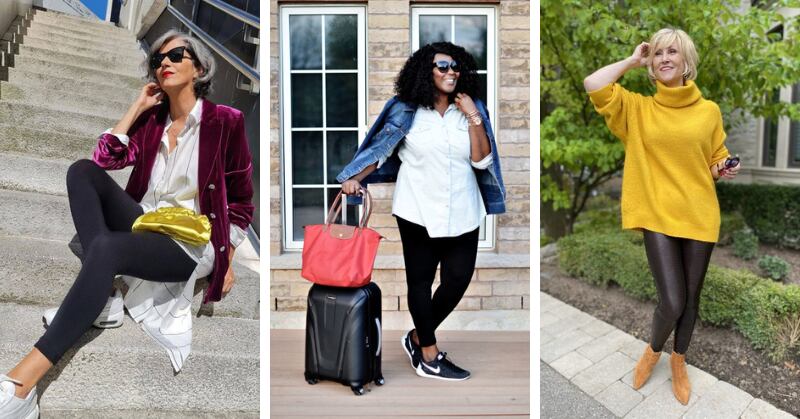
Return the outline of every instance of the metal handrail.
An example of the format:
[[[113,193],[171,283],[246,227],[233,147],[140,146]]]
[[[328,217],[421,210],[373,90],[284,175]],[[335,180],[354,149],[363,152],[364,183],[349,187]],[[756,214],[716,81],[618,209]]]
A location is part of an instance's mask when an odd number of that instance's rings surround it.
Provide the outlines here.
[[[189,30],[204,42],[235,68],[253,82],[259,83],[259,72],[238,57],[232,54],[230,51],[186,17],[181,14],[175,7],[169,4],[166,10],[168,11],[182,23],[189,28]]]
[[[212,6],[243,22],[260,30],[260,19],[256,16],[223,2],[219,0],[203,0],[203,2]]]

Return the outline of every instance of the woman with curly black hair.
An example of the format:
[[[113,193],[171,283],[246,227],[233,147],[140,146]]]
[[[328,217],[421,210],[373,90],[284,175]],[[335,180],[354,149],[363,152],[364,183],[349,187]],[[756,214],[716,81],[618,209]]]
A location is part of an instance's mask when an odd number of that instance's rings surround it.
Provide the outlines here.
[[[337,177],[344,193],[353,196],[361,190],[361,182],[396,182],[391,213],[396,217],[403,247],[408,289],[408,305],[415,327],[402,338],[402,345],[419,376],[448,380],[463,380],[470,377],[470,373],[452,363],[436,344],[435,330],[459,303],[472,278],[477,254],[479,227],[486,215],[504,213],[504,190],[494,138],[485,105],[475,98],[480,90],[475,60],[465,49],[448,42],[439,42],[422,47],[407,60],[395,83],[396,96],[389,100],[352,160]],[[440,263],[440,285],[432,295],[431,288]]]

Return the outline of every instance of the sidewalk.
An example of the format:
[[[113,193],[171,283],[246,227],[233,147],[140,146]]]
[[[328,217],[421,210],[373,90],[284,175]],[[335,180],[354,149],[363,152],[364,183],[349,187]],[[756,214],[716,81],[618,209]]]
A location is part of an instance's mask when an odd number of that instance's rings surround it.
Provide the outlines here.
[[[669,356],[662,356],[647,383],[637,391],[631,387],[633,369],[646,344],[609,324],[541,292],[540,304],[541,361],[555,370],[568,380],[574,390],[580,390],[593,398],[617,417],[634,418],[756,418],[794,418],[794,416],[773,406],[763,399],[756,399],[748,393],[693,366],[687,367],[692,386],[692,394],[688,406],[683,406],[673,396],[670,379]],[[596,417],[596,412],[563,411],[561,417]],[[543,406],[541,412],[554,412],[551,408]],[[581,403],[576,406],[595,407],[590,403]],[[550,380],[562,386],[557,380]]]

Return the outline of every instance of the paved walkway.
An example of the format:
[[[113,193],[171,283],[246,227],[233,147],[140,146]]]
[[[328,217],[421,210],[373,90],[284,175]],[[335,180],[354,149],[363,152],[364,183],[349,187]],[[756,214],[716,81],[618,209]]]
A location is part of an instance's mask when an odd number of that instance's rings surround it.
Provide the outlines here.
[[[756,399],[748,393],[689,364],[688,372],[692,387],[692,394],[688,406],[681,405],[673,396],[670,379],[669,356],[662,356],[647,383],[637,391],[631,387],[633,369],[646,343],[543,292],[540,299],[541,360],[563,376],[574,386],[593,398],[617,417],[634,418],[735,418],[752,419],[759,418],[790,419],[794,416],[775,407],[763,399]],[[581,417],[596,416],[595,412],[568,411],[559,417]],[[553,411],[542,407],[542,413]]]

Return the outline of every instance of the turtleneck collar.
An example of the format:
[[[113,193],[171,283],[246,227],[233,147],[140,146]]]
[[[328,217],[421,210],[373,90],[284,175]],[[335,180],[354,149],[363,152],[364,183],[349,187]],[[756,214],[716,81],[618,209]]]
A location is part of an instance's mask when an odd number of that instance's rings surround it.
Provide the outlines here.
[[[693,104],[703,97],[699,89],[696,85],[693,80],[686,80],[686,85],[674,88],[668,87],[659,81],[656,81],[657,91],[654,97],[656,102],[664,106],[679,108],[689,106]]]

